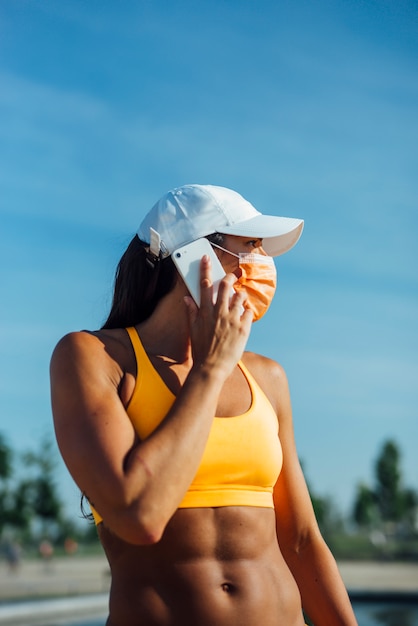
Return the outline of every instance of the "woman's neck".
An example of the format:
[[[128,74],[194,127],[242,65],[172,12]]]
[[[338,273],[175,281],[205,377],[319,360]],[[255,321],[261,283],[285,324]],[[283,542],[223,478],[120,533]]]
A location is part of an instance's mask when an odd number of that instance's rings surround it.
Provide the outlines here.
[[[179,363],[184,363],[191,360],[191,350],[189,328],[186,306],[184,302],[185,289],[181,284],[177,284],[175,288],[160,301],[151,316],[141,323],[137,325],[137,329],[147,353],[157,355],[168,357]]]

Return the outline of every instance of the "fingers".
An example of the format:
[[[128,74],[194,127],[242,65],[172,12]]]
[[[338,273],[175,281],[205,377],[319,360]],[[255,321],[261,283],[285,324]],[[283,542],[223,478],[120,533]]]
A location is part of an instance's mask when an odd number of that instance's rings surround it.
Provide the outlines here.
[[[229,273],[219,282],[218,286],[216,302],[213,301],[213,289],[211,265],[211,261],[209,256],[205,255],[201,261],[200,269],[201,275],[200,282],[201,294],[200,309],[215,308],[216,311],[225,313],[228,311],[239,313],[240,318],[246,312],[246,320],[252,321],[253,315],[245,307],[246,294],[244,290],[234,291],[233,286],[237,279],[237,275],[233,273]],[[189,315],[192,315],[191,320],[195,319],[198,310],[195,307],[192,311],[189,307]]]
[[[213,298],[213,285],[212,280],[211,261],[209,255],[204,255],[201,260],[200,267],[200,308],[213,304],[212,300]]]
[[[225,275],[225,276],[220,282],[218,292],[220,292],[221,297],[225,296],[224,295],[224,291],[231,295],[233,293],[233,289],[232,289],[234,284],[237,280],[237,278],[234,273],[229,273]]]
[[[246,308],[242,314],[241,316],[241,320],[243,324],[245,331],[248,335],[252,326],[253,320],[253,312],[250,308]]]

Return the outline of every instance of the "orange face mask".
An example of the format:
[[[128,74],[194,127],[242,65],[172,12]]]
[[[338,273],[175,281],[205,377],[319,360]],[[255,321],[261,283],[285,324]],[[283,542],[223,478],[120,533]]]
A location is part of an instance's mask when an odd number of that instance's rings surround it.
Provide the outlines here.
[[[241,277],[237,280],[233,286],[235,292],[245,291],[247,297],[245,303],[245,308],[250,309],[253,313],[253,321],[257,321],[267,312],[275,293],[277,282],[277,276],[276,269],[273,258],[269,256],[253,253],[243,253],[235,254],[215,244],[211,244],[216,247],[238,258],[239,260],[239,266],[242,272]]]

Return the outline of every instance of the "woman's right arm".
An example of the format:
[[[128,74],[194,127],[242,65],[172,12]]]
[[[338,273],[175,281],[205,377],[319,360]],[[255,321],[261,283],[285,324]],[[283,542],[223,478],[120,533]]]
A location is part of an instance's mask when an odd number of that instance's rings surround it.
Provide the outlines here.
[[[103,518],[110,529],[124,540],[136,544],[148,544],[157,542],[188,488],[198,468],[210,430],[222,386],[242,354],[251,326],[251,314],[240,315],[242,301],[238,298],[229,307],[229,291],[234,277],[228,276],[219,292],[218,304],[214,307],[208,297],[203,300],[199,311],[189,300],[188,304],[194,359],[194,364],[172,408],[156,430],[145,441],[139,441],[118,394],[118,389],[124,374],[119,365],[106,351],[104,343],[96,336],[85,333],[73,333],[63,338],[56,347],[51,362],[52,407],[57,440],[64,460],[73,478]],[[210,270],[202,263],[202,282]]]

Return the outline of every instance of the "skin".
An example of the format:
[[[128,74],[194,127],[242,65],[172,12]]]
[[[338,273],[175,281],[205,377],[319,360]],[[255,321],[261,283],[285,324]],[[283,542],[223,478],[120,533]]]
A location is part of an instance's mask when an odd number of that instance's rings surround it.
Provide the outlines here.
[[[58,343],[51,361],[52,406],[58,444],[71,475],[105,520],[97,529],[110,565],[112,577],[108,626],[303,626],[302,605],[317,626],[353,626],[357,624],[334,560],[320,535],[295,447],[289,391],[284,370],[272,360],[244,351],[253,321],[249,310],[242,314],[243,294],[229,298],[231,286],[239,273],[237,258],[220,251],[218,255],[227,274],[220,286],[216,305],[212,304],[210,261],[204,256],[201,265],[201,308],[196,307],[180,277],[174,289],[161,300],[151,317],[136,328],[154,368],[176,396],[176,402],[158,428],[144,441],[139,440],[125,411],[135,386],[136,362],[130,341],[125,329],[69,334]],[[247,412],[252,400],[248,384],[237,364],[241,358],[276,410],[283,453],[283,467],[274,490],[275,509],[248,507],[177,509],[198,468],[214,416],[227,418]],[[261,240],[227,236],[223,246],[233,252],[254,251],[263,255]]]

